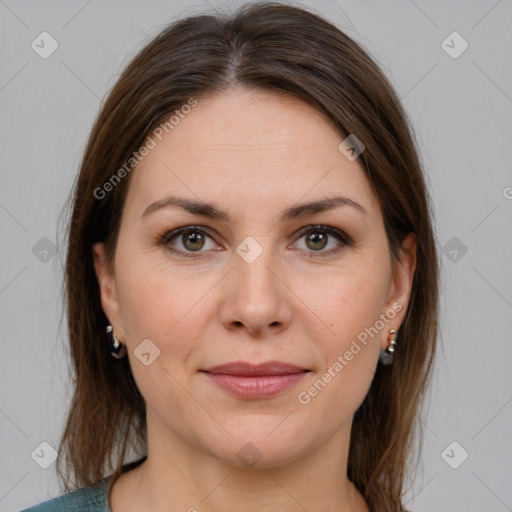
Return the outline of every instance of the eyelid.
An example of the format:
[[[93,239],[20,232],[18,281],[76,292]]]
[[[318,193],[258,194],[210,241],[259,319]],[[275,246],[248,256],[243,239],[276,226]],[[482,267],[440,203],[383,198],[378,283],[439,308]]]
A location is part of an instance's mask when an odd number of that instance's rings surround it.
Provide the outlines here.
[[[315,231],[322,232],[329,234],[338,238],[344,243],[348,245],[353,243],[351,238],[342,230],[328,224],[312,224],[300,229],[297,233],[295,241],[296,240],[304,235],[304,234]]]
[[[167,232],[161,237],[162,243],[169,243],[169,241],[181,234],[188,232],[192,232],[197,231],[206,234],[214,239],[216,235],[213,230],[205,226],[187,225],[188,226],[179,227],[171,230]]]

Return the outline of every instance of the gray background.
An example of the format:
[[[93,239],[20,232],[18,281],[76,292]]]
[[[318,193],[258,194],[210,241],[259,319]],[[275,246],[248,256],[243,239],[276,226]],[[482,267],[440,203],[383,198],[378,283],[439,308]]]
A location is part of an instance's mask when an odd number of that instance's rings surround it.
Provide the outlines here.
[[[387,1],[326,0],[309,4],[365,46],[388,75],[402,99],[416,131],[436,210],[436,235],[443,250],[441,345],[426,423],[422,464],[408,499],[408,507],[415,512],[472,511],[500,512],[512,509],[512,339],[512,238],[512,179],[509,138],[512,133],[512,4],[511,0],[453,1],[399,0]],[[135,52],[175,16],[232,4],[155,1],[50,1],[0,0],[0,125],[1,163],[0,213],[1,238],[0,281],[1,348],[0,401],[0,511],[14,511],[60,494],[54,463],[44,470],[30,455],[41,451],[41,442],[57,447],[69,396],[65,321],[59,327],[61,266],[64,255],[58,216],[70,190],[93,120],[107,91]],[[43,30],[49,32],[59,45],[53,54],[44,60],[30,46]],[[455,59],[445,51],[460,52],[463,41],[452,37],[441,43],[456,30],[470,46]]]

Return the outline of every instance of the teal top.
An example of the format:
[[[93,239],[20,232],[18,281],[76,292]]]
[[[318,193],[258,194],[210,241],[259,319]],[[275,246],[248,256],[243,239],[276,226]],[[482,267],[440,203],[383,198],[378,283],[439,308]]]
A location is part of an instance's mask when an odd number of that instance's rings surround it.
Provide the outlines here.
[[[67,493],[63,495],[49,500],[24,510],[20,512],[112,512],[109,503],[109,496],[112,478],[112,475],[93,484]]]
[[[38,504],[19,512],[112,512],[109,501],[110,491],[112,485],[115,479],[113,474],[91,485],[80,488],[57,497]],[[147,455],[140,459],[122,466],[121,474],[135,468],[141,464],[147,459]]]

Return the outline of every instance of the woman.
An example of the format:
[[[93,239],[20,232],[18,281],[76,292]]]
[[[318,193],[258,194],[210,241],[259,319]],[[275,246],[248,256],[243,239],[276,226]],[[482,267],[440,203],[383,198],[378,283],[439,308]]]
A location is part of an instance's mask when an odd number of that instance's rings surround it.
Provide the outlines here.
[[[132,60],[110,93],[94,125],[74,189],[65,277],[68,324],[75,380],[74,396],[59,450],[58,467],[68,493],[27,510],[143,511],[208,510],[291,511],[401,511],[420,405],[426,389],[435,352],[438,299],[438,267],[428,194],[407,119],[389,82],[364,50],[340,30],[308,10],[265,2],[246,6],[230,17],[193,16],[169,25]],[[124,460],[130,448],[143,457],[127,465]]]

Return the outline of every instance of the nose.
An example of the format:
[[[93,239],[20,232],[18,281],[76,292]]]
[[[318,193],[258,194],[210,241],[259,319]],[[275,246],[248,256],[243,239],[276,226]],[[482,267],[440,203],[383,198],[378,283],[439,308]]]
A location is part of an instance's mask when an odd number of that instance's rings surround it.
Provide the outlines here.
[[[264,248],[263,252],[256,260],[249,263],[236,253],[233,258],[232,269],[223,285],[220,312],[221,321],[227,330],[245,332],[253,336],[263,336],[270,333],[275,334],[288,328],[293,317],[291,300],[292,294],[286,284],[286,276],[278,264],[277,259],[272,257],[272,251],[268,248]]]

